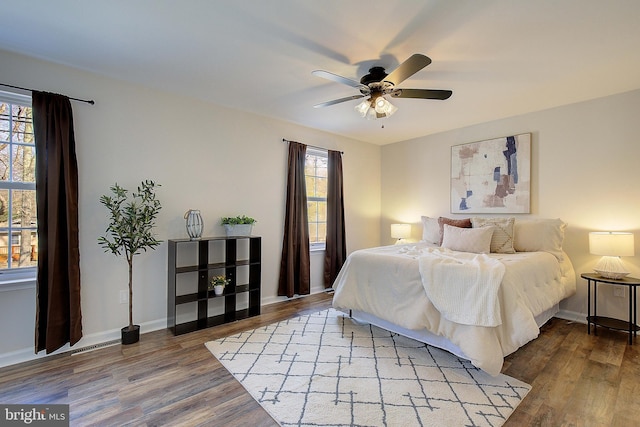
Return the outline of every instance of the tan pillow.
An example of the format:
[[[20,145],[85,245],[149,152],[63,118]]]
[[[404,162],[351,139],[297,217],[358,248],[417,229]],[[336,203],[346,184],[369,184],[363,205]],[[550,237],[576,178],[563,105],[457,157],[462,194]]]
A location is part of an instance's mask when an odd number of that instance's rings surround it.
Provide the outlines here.
[[[452,250],[464,252],[479,253],[490,253],[491,238],[493,233],[493,227],[489,226],[478,228],[464,228],[456,227],[445,224],[442,247]]]
[[[515,218],[481,218],[475,217],[471,219],[474,228],[478,228],[486,226],[493,226],[494,230],[491,242],[491,253],[515,253],[514,244],[514,226]]]
[[[514,232],[514,249],[519,252],[525,252],[544,251],[555,255],[558,260],[563,261],[563,251],[562,249],[565,231],[567,224],[559,219],[533,219],[529,220],[519,220],[515,221]]]
[[[452,219],[444,217],[439,217],[438,220],[440,231],[440,238],[438,243],[441,245],[442,243],[444,231],[444,225],[448,225],[461,228],[471,228],[472,226],[470,218],[460,219]]]

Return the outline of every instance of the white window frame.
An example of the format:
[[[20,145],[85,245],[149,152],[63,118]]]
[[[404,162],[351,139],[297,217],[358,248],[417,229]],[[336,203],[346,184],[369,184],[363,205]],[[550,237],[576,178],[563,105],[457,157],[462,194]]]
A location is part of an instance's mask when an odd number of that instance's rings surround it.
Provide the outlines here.
[[[35,288],[37,272],[37,267],[24,267],[26,268],[6,269],[0,269],[0,292],[29,288]],[[4,91],[0,91],[0,102],[32,106],[32,101],[31,96]],[[12,190],[19,189],[24,189],[35,190],[35,183],[5,182],[1,182],[0,188]]]
[[[325,158],[328,162],[328,151],[315,148],[308,147],[306,151],[306,155],[308,155]],[[309,247],[310,251],[324,251],[326,248],[326,242],[310,242]],[[313,197],[309,198],[307,195],[307,201],[327,201],[327,198],[317,197]]]

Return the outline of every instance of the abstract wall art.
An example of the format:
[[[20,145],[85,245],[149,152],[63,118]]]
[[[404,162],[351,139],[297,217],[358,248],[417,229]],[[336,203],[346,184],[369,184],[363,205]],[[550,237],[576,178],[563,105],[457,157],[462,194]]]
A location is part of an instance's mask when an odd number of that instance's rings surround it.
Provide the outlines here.
[[[451,213],[530,213],[531,139],[531,133],[525,133],[517,135],[458,145],[451,147]]]

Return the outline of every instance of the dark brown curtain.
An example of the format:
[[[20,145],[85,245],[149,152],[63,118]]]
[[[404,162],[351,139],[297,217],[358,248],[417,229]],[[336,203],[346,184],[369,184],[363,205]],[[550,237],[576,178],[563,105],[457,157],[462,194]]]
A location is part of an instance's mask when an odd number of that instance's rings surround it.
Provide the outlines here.
[[[305,165],[306,145],[289,141],[288,169],[286,206],[282,255],[279,280],[278,295],[292,298],[295,294],[307,296],[310,292],[310,261],[306,187],[304,171]]]
[[[34,91],[32,95],[33,118],[36,149],[36,185],[38,240],[38,255],[35,351],[53,352],[67,343],[74,344],[82,337],[80,294],[79,242],[78,233],[78,176],[71,103],[66,96]]]
[[[324,284],[325,288],[330,288],[339,272],[346,259],[345,221],[344,216],[343,184],[342,161],[341,152],[330,150],[328,152],[328,177],[327,200],[327,220],[326,243],[324,266]]]

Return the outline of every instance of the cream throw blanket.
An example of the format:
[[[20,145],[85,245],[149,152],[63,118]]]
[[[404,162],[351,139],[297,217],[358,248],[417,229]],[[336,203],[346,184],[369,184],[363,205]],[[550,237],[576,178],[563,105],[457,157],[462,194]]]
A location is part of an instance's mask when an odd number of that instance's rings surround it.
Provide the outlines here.
[[[503,263],[484,254],[477,254],[462,252],[457,252],[439,248],[423,251],[419,259],[419,269],[424,289],[429,299],[442,315],[448,320],[459,324],[492,327],[502,324],[498,293],[505,271],[505,267]]]

